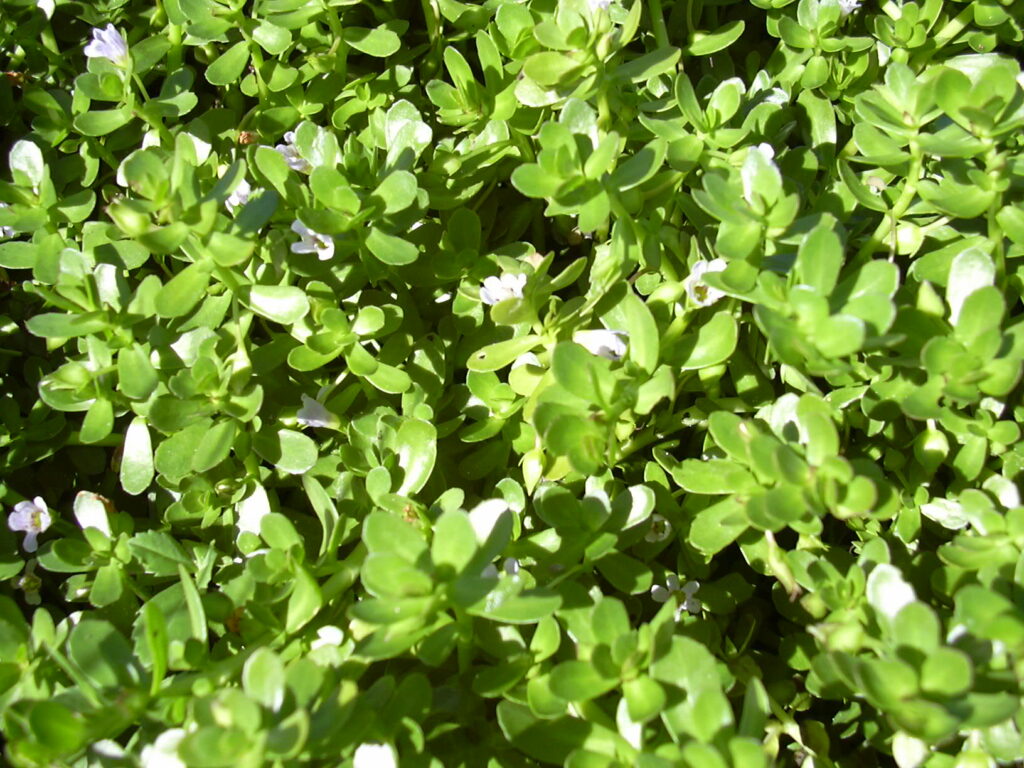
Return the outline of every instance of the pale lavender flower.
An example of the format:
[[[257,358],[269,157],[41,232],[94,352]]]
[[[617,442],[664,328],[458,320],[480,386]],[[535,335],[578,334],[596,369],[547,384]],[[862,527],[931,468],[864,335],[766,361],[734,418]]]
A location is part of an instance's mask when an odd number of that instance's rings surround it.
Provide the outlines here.
[[[111,23],[103,29],[94,28],[92,32],[92,39],[84,49],[85,55],[90,58],[106,58],[118,66],[126,66],[128,62],[129,51],[125,39]]]
[[[847,17],[862,6],[860,0],[839,0],[839,7],[842,17]]]
[[[513,298],[522,298],[527,279],[526,274],[504,274],[500,277],[490,276],[483,281],[483,285],[480,291],[480,298],[483,303],[490,305],[494,305],[502,301]]]
[[[295,145],[295,131],[289,131],[283,135],[284,143],[278,144],[274,147],[276,151],[280,153],[290,168],[302,173],[309,173],[312,169],[311,164],[304,158],[299,153],[298,149]]]
[[[9,514],[8,522],[9,528],[13,531],[21,531],[27,533],[23,542],[23,547],[26,552],[35,552],[38,547],[37,536],[50,527],[52,519],[45,501],[37,496],[31,501],[23,501],[16,504],[13,512]]]
[[[677,594],[681,596],[681,602],[675,618],[678,618],[684,609],[692,614],[700,613],[703,607],[701,601],[695,597],[700,585],[697,581],[690,581],[681,587],[679,577],[675,574],[667,574],[665,586],[656,585],[651,588],[651,598],[660,603],[665,603]]]
[[[333,257],[335,248],[334,241],[331,236],[315,232],[300,221],[296,219],[291,226],[292,231],[301,236],[301,241],[291,244],[290,249],[293,253],[301,254],[308,253],[315,253],[321,261],[329,260]]]
[[[612,360],[621,360],[627,350],[628,335],[625,331],[600,329],[598,330],[586,330],[576,331],[573,336],[573,341],[587,349],[592,354]]]
[[[244,177],[226,199],[225,204],[230,211],[234,213],[236,209],[243,206],[248,203],[252,190],[251,186]]]
[[[304,427],[324,427],[333,428],[337,426],[339,421],[336,415],[327,410],[325,406],[318,401],[304,394],[301,396],[303,405],[296,415],[297,422]]]
[[[710,261],[701,260],[695,263],[689,275],[683,280],[683,287],[692,302],[699,306],[706,307],[713,304],[725,296],[723,292],[706,284],[703,278],[705,274],[724,271],[727,266],[727,262],[719,257]]]

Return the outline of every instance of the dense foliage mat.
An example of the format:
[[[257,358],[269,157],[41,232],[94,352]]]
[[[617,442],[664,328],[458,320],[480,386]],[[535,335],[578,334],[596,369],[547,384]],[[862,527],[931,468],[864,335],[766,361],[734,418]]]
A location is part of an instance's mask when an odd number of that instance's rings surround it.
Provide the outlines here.
[[[0,13],[0,115],[7,167],[0,169],[0,500],[0,707],[6,763],[15,766],[351,766],[513,766],[749,768],[776,765],[990,766],[1024,757],[1024,526],[1020,386],[1024,346],[1024,84],[1020,64],[1024,0],[714,0],[369,0],[2,0]]]

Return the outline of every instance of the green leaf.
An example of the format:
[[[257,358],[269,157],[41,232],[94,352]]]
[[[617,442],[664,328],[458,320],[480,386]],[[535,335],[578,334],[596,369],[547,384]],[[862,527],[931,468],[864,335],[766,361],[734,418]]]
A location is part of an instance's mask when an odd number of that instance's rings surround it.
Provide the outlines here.
[[[272,711],[277,712],[284,701],[285,689],[285,670],[282,662],[276,653],[265,647],[260,647],[246,661],[242,670],[242,687],[246,694],[251,698]]]
[[[154,466],[153,451],[148,427],[143,417],[135,417],[126,429],[120,469],[120,483],[125,492],[132,496],[142,494],[150,485],[154,476]]]
[[[728,359],[735,349],[738,337],[738,327],[735,319],[729,312],[718,312],[711,317],[709,321],[700,327],[695,334],[688,334],[682,337],[671,352],[673,359],[680,361],[681,370],[695,370],[716,365]]]
[[[193,263],[178,273],[162,287],[155,297],[155,306],[157,313],[160,317],[171,318],[181,317],[189,313],[206,294],[210,281],[210,269],[208,265],[200,263]]]
[[[396,492],[400,495],[412,495],[418,493],[428,481],[434,466],[437,454],[437,432],[435,427],[428,422],[414,419],[406,419],[398,429],[395,439],[399,465],[404,472],[402,482]]]
[[[138,685],[141,676],[139,667],[128,642],[109,622],[86,615],[72,630],[68,642],[68,656],[91,683],[99,689],[115,690],[122,694]]]
[[[225,86],[234,84],[240,79],[245,66],[249,59],[249,42],[244,40],[234,44],[205,69],[205,77],[210,84],[217,86]]]
[[[395,554],[412,564],[427,550],[427,545],[421,533],[400,518],[392,514],[375,509],[369,513],[364,521],[362,539],[370,553],[378,552]]]
[[[93,137],[104,136],[113,132],[128,123],[132,118],[132,114],[128,107],[121,107],[113,110],[94,110],[75,116],[73,123],[75,130],[84,136]]]
[[[527,335],[488,345],[471,354],[466,364],[470,371],[486,372],[498,370],[508,365],[521,355],[534,349],[540,342],[542,337],[535,335]]]
[[[264,432],[257,433],[253,438],[253,448],[263,458],[286,473],[293,474],[301,474],[313,467],[317,460],[318,454],[316,443],[304,434],[293,430],[281,429],[274,433]]]
[[[568,701],[586,701],[601,695],[618,686],[620,682],[616,677],[606,677],[598,673],[590,662],[575,660],[559,663],[551,672],[551,689],[555,694]]]
[[[751,493],[759,489],[759,485],[749,471],[737,463],[723,459],[689,459],[682,462],[672,470],[673,479],[685,490],[691,493],[715,495],[738,493]]]
[[[128,545],[133,557],[138,560],[147,573],[156,576],[167,576],[176,575],[179,566],[190,568],[194,567],[194,563],[189,559],[177,541],[166,532],[158,531],[147,531],[136,535],[129,540]]]
[[[694,34],[692,43],[685,49],[690,56],[707,56],[726,49],[734,43],[743,34],[745,27],[745,21],[737,20],[724,25],[713,32],[705,34],[701,33]]]
[[[609,363],[604,359],[592,354],[576,343],[563,342],[557,345],[552,356],[552,368],[556,381],[569,392],[588,403],[603,404],[610,401],[614,382]]]
[[[215,467],[227,458],[229,454],[237,433],[237,429],[234,421],[226,420],[218,423],[208,430],[204,439],[194,454],[192,460],[192,470],[196,472],[205,472]]]
[[[26,325],[31,334],[45,338],[69,338],[89,335],[106,329],[110,326],[103,313],[82,314],[44,313],[29,318]]]
[[[256,313],[266,318],[284,325],[292,325],[305,316],[309,311],[309,302],[305,293],[301,288],[285,285],[253,285],[248,291],[246,302]]]
[[[366,238],[366,245],[372,254],[382,262],[391,266],[398,266],[410,264],[416,260],[419,254],[415,245],[397,236],[385,233],[373,226]]]
[[[475,532],[465,511],[458,509],[452,509],[444,513],[434,524],[433,542],[431,548],[431,556],[435,566],[448,566],[456,573],[460,573],[473,558],[476,552],[477,544]]]
[[[396,33],[382,26],[372,29],[353,26],[344,26],[344,39],[347,44],[361,52],[375,57],[384,58],[397,53],[401,46],[401,41]]]
[[[99,442],[109,436],[113,428],[113,404],[105,398],[101,397],[93,401],[85,415],[80,432],[80,437],[83,443],[90,444]]]
[[[291,633],[296,632],[309,624],[324,605],[324,596],[315,580],[305,566],[299,565],[295,570],[294,584],[291,595],[288,599],[288,610],[285,616],[285,630]]]
[[[76,716],[65,706],[55,701],[42,700],[33,703],[28,717],[28,725],[36,743],[42,746],[52,754],[70,756],[84,746],[88,736],[84,719]]]

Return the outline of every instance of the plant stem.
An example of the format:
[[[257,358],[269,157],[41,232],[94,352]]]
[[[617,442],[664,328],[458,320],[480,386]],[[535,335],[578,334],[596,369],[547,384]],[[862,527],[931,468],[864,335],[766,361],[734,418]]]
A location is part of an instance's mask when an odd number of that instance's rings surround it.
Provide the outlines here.
[[[661,0],[649,0],[648,8],[651,18],[652,28],[658,48],[664,48],[670,46],[667,28],[664,19],[663,10]]]

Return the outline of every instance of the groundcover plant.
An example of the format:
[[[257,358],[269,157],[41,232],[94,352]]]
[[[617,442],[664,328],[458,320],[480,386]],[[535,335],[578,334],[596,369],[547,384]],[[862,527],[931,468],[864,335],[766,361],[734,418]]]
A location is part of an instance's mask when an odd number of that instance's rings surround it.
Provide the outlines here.
[[[772,765],[961,768],[1010,764],[1024,757],[1024,525],[1020,382],[1024,348],[1024,83],[1020,63],[1024,0],[486,0],[99,0],[2,0],[0,13],[0,122],[6,166],[0,170],[0,717],[7,765],[177,768],[497,766],[756,768]]]

